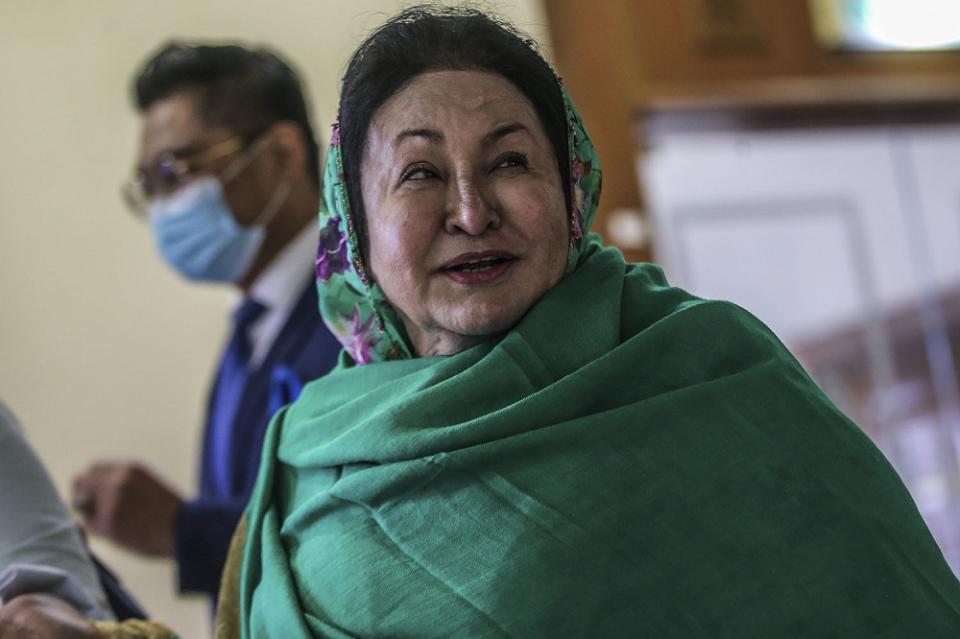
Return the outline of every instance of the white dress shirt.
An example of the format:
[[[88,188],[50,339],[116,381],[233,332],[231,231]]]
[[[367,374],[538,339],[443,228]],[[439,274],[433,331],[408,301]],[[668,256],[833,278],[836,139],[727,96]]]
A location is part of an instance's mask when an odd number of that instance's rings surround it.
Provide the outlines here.
[[[315,223],[311,223],[298,233],[269,264],[252,284],[248,295],[265,306],[266,310],[249,329],[252,350],[250,368],[256,368],[262,363],[300,298],[306,285],[313,277],[319,232]],[[234,302],[237,307],[242,301],[241,297]]]

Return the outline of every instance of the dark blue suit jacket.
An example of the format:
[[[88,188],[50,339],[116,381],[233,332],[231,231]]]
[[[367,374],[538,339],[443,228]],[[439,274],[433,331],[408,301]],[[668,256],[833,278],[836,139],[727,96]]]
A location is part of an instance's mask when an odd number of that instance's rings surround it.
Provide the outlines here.
[[[296,399],[302,385],[327,373],[335,365],[341,346],[329,332],[319,315],[315,285],[311,280],[259,368],[251,374],[233,423],[231,448],[228,452],[230,483],[228,494],[221,494],[214,481],[211,459],[215,452],[212,448],[210,422],[213,411],[214,392],[210,392],[200,473],[199,498],[184,503],[176,517],[174,555],[179,567],[179,587],[182,592],[205,592],[215,597],[231,536],[246,506],[256,479],[265,431],[271,417],[278,408]]]

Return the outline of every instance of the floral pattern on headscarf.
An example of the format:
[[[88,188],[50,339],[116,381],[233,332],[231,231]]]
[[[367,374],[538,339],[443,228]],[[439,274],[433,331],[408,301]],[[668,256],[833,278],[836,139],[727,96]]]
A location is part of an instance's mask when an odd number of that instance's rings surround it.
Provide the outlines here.
[[[318,282],[326,282],[335,274],[345,272],[349,260],[347,248],[347,235],[341,229],[341,220],[337,217],[332,217],[327,220],[326,226],[321,227],[319,245],[316,260],[316,277]]]
[[[561,80],[560,81],[568,125],[568,154],[570,161],[571,199],[570,242],[566,271],[567,274],[575,270],[587,241],[586,237],[594,219],[599,201],[602,179],[602,172],[598,156],[581,118]]]
[[[368,276],[361,254],[361,247],[354,223],[344,177],[339,126],[334,124],[324,172],[324,192],[323,205],[319,213],[320,235],[316,266],[320,312],[326,324],[356,365],[388,360],[410,358],[414,356],[401,321],[379,286]],[[571,186],[570,243],[566,266],[567,275],[576,269],[585,246],[592,240],[588,234],[599,200],[602,173],[596,151],[566,89],[560,81],[568,125],[568,144]]]

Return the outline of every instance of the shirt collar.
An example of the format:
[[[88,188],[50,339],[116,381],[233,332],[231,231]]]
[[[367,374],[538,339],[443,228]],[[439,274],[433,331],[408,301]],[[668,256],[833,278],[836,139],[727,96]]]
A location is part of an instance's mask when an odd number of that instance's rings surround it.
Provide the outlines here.
[[[279,311],[285,315],[296,303],[312,273],[313,258],[316,246],[317,231],[314,224],[308,224],[280,252],[254,281],[249,290],[248,295],[262,304],[270,311]]]
[[[314,263],[318,231],[316,225],[311,223],[297,234],[268,265],[252,284],[247,295],[267,307],[260,318],[250,326],[248,336],[251,341],[252,351],[250,366],[256,368],[263,361],[293,310],[314,273]],[[243,297],[238,294],[233,305],[234,309],[242,303]]]

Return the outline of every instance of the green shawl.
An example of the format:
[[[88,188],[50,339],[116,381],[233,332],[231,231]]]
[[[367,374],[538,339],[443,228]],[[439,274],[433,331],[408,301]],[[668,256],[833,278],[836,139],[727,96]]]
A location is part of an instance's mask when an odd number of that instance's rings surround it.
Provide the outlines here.
[[[260,474],[250,505],[239,593],[244,637],[919,637],[960,637],[960,588],[895,472],[861,431],[835,408],[764,325],[734,304],[700,300],[667,284],[657,266],[624,264],[621,254],[590,235],[574,237],[569,272],[505,337],[449,357],[410,358],[386,302],[362,274],[337,174],[339,154],[335,139],[328,164],[326,229],[318,265],[325,317],[340,323],[346,351],[336,371],[306,386],[299,400],[276,415],[267,435]],[[570,222],[587,230],[599,190],[599,171],[584,133],[572,177],[581,187]]]

